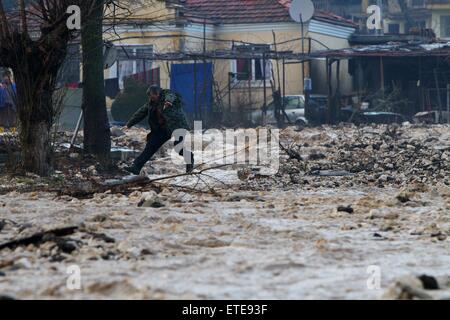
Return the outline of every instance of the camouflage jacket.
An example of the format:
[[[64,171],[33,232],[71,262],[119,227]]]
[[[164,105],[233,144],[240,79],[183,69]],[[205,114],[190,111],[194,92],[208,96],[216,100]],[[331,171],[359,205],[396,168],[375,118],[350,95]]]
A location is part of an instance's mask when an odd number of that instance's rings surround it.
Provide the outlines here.
[[[146,117],[148,117],[148,122],[152,131],[158,131],[165,130],[171,136],[176,129],[183,129],[190,130],[186,117],[183,111],[182,103],[180,95],[174,93],[169,90],[162,90],[159,102],[155,103],[148,102],[135,113],[126,125],[130,128],[142,121]],[[173,105],[164,110],[164,106],[165,102],[169,102]]]

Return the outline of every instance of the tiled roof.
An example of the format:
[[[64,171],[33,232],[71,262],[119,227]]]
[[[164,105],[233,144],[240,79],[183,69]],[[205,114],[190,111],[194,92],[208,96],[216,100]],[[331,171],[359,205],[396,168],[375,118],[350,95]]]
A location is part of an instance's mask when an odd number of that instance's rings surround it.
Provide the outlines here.
[[[206,17],[219,23],[229,24],[240,23],[284,22],[288,22],[292,21],[285,6],[284,6],[276,0],[185,0],[187,11],[185,15],[188,17],[192,15],[199,17]]]
[[[248,23],[260,23],[293,22],[288,11],[292,0],[184,0],[187,11],[185,16],[194,20],[206,18],[210,21],[225,24]],[[355,26],[352,22],[331,13],[316,10],[315,19],[348,26]]]

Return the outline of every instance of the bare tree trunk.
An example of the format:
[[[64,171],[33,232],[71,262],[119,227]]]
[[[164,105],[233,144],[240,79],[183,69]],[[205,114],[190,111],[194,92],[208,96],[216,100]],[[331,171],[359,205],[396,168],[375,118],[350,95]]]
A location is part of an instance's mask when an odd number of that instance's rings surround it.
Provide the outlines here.
[[[56,85],[56,78],[66,56],[68,43],[78,35],[78,31],[67,28],[68,15],[67,8],[71,5],[84,5],[87,0],[54,0],[48,1],[34,0],[21,0],[13,3],[9,2],[6,11],[2,0],[0,0],[0,65],[13,69],[17,90],[16,104],[20,126],[20,139],[22,150],[22,165],[25,170],[44,176],[50,174],[51,160],[50,131],[54,122],[55,112],[53,104],[53,95]],[[102,20],[104,0],[88,0],[93,1],[98,5],[91,7],[87,7],[84,17],[83,26],[86,26],[84,41],[84,56],[86,91],[84,102],[87,116],[86,125],[88,134],[86,138],[86,149],[101,153],[109,154],[110,141],[109,136],[109,128],[106,113],[103,83],[102,40]],[[91,8],[94,8],[96,16],[90,16]]]
[[[84,147],[86,152],[96,155],[102,164],[108,164],[110,160],[111,136],[109,123],[107,115],[104,84],[103,51],[102,25],[103,17],[103,0],[89,0],[84,3],[85,5],[84,11],[87,12],[90,8],[89,18],[83,16],[81,34],[82,38],[83,76],[83,99],[84,121]]]
[[[22,133],[23,136],[21,140],[23,165],[26,170],[46,177],[50,172],[51,167],[50,138],[50,131],[49,124],[46,122],[31,123],[27,131]]]
[[[19,67],[14,70],[17,80],[17,107],[20,124],[20,136],[22,159],[22,165],[25,170],[43,176],[49,175],[51,170],[51,144],[50,133],[54,120],[54,113],[52,96],[55,78],[57,73],[57,69],[52,71],[45,75],[34,72],[36,76],[31,80],[39,86],[28,86],[26,80],[30,80],[29,76],[34,71]],[[37,62],[32,65],[39,65]]]
[[[21,63],[13,67],[13,71],[16,79],[17,93],[16,101],[20,126],[20,138],[22,158],[22,166],[26,171],[35,173],[42,176],[48,176],[51,171],[51,145],[50,132],[54,122],[55,114],[53,103],[53,94],[57,75],[64,58],[66,52],[63,43],[54,55],[48,54],[40,51],[33,42],[29,40],[21,40],[27,42],[28,52],[22,53]],[[48,62],[44,62],[47,57]]]

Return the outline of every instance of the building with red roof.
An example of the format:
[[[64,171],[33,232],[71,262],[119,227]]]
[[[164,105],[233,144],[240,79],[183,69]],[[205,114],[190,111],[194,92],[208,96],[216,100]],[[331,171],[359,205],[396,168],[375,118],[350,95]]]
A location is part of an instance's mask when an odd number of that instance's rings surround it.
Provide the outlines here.
[[[317,10],[312,19],[304,24],[303,35],[301,25],[293,20],[289,14],[290,0],[172,0],[165,3],[166,8],[152,9],[136,7],[134,15],[115,28],[122,40],[117,42],[124,48],[125,53],[128,47],[136,54],[141,48],[154,51],[153,58],[162,56],[166,53],[173,53],[171,57],[192,54],[219,52],[275,52],[290,52],[300,54],[302,50],[306,54],[312,51],[331,49],[340,49],[349,47],[348,39],[356,31],[356,25],[352,22],[327,11]],[[215,95],[222,94],[221,100],[234,109],[259,109],[264,104],[264,82],[266,82],[266,96],[272,97],[271,82],[277,89],[280,83],[281,90],[288,95],[303,95],[303,79],[312,77],[314,93],[326,93],[326,73],[323,61],[301,63],[297,61],[284,67],[280,61],[270,60],[265,62],[258,58],[230,58],[226,59],[205,59],[212,67],[212,83],[208,83],[208,87],[215,83]],[[161,85],[165,87],[174,87],[173,68],[167,62],[152,60],[151,68],[159,68]],[[110,75],[120,77],[124,69],[127,73],[143,71],[137,68],[143,64],[136,60],[133,65],[119,62],[116,67],[111,68]],[[347,65],[341,65],[342,76],[341,85],[342,90],[351,90],[351,80],[348,76]],[[194,94],[197,90],[193,87],[185,92]],[[202,70],[200,66],[201,60],[196,62],[198,70]],[[184,81],[182,87],[189,86],[189,82]],[[183,64],[195,63],[184,59]],[[130,59],[121,54],[121,60]],[[111,33],[113,40],[115,35]],[[278,78],[283,77],[284,81]]]

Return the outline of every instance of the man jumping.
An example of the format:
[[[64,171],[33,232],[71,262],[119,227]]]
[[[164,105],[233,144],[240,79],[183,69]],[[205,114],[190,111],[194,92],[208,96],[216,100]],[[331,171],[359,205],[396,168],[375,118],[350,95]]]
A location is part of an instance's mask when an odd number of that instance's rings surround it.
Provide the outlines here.
[[[124,128],[125,131],[133,127],[147,117],[151,131],[147,137],[147,143],[145,149],[139,157],[135,160],[133,165],[124,169],[135,175],[139,175],[143,167],[152,157],[166,142],[170,140],[175,130],[182,129],[189,130],[189,126],[182,108],[182,104],[180,96],[168,90],[164,90],[157,86],[151,86],[148,90],[149,102],[143,106],[133,115],[131,119]],[[184,152],[184,148],[181,147],[180,156],[184,156],[186,164],[186,172],[189,173],[193,171],[194,167],[194,155],[189,151]],[[175,147],[181,144],[185,141],[183,136],[174,142]]]

